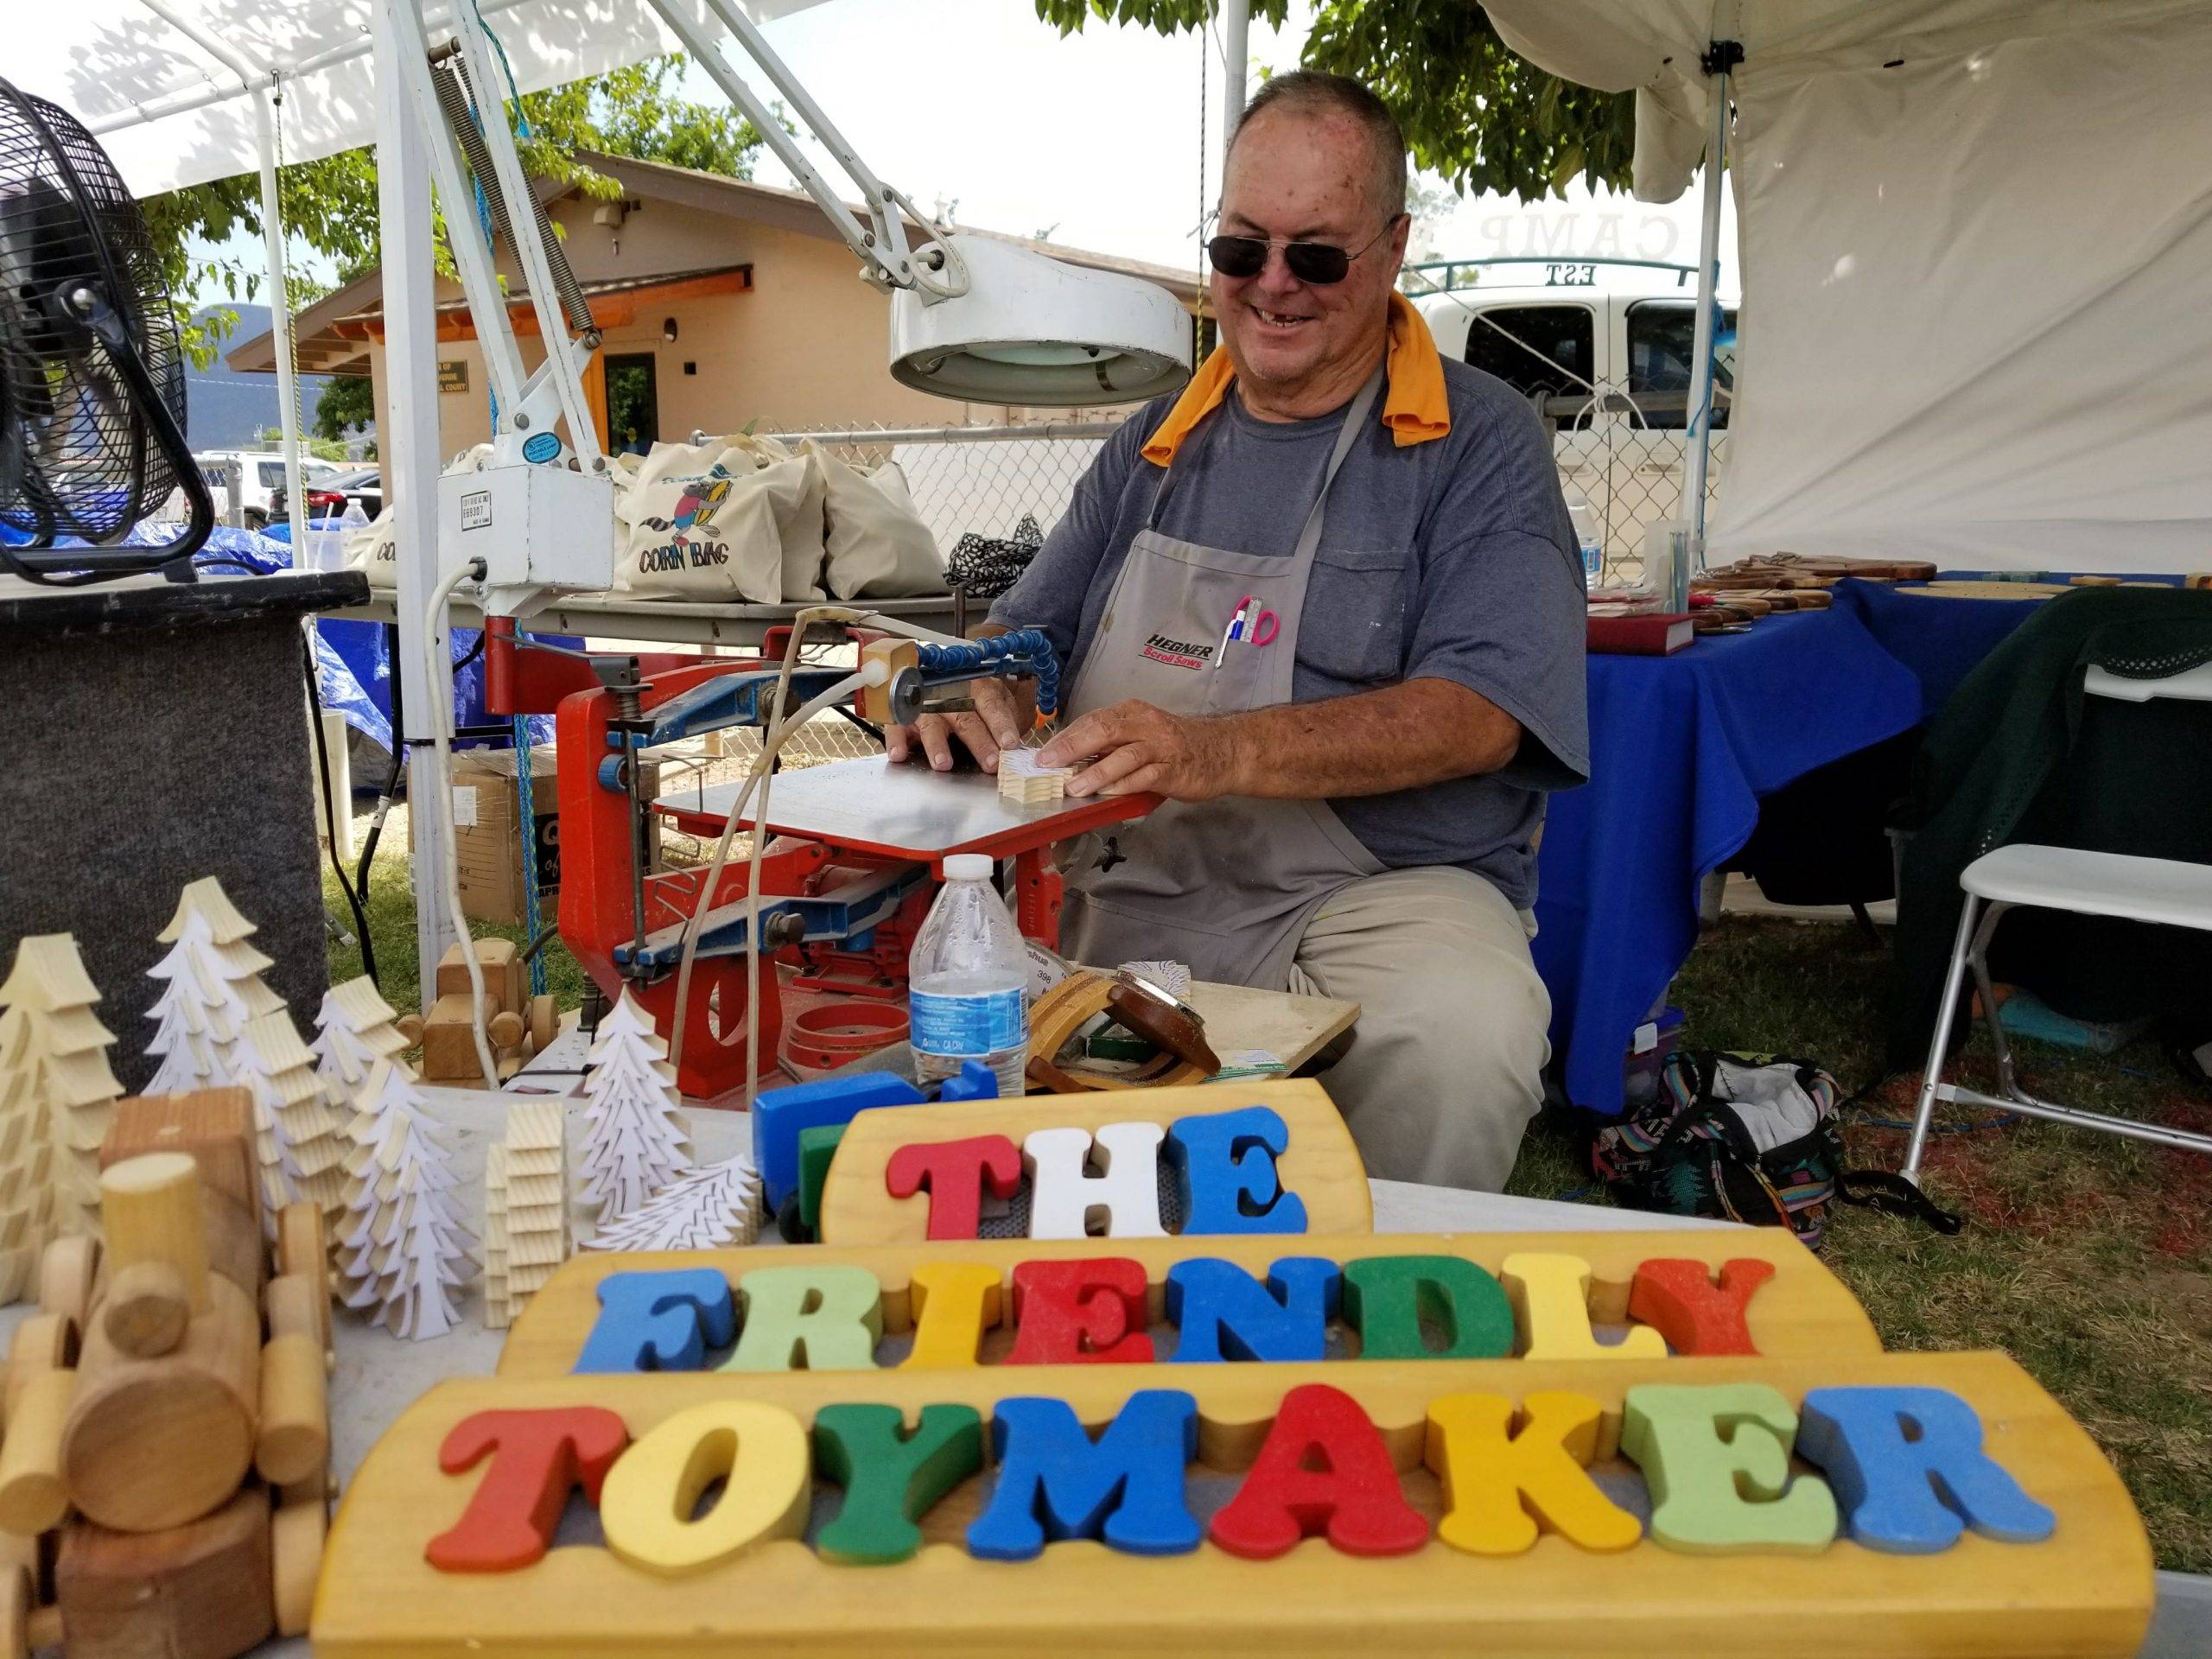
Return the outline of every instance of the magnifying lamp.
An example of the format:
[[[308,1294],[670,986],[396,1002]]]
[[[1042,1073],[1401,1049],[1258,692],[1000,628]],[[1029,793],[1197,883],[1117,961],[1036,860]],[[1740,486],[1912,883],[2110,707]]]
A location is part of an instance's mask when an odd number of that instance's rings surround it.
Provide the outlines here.
[[[934,239],[910,250],[906,225],[931,226],[902,194],[878,179],[784,64],[735,0],[649,0],[656,13],[754,127],[861,261],[863,277],[891,296],[889,371],[899,383],[946,397],[990,404],[1062,406],[1138,401],[1174,390],[1188,377],[1192,349],[1191,318],[1167,290],[1136,276],[1074,267],[1014,243],[971,232],[934,232]],[[787,111],[801,128],[812,132],[860,192],[858,207],[848,205],[800,149],[783,118]],[[772,108],[749,86],[726,54],[724,38],[701,23],[695,5],[720,24],[782,98],[783,108]]]
[[[1179,388],[1189,373],[1191,319],[1168,291],[1141,279],[1073,266],[1013,244],[971,233],[955,233],[921,251],[921,260],[948,251],[967,268],[967,292],[943,298],[919,286],[893,294],[890,322],[890,372],[899,383],[946,397],[985,403],[1058,406],[1137,401]]]

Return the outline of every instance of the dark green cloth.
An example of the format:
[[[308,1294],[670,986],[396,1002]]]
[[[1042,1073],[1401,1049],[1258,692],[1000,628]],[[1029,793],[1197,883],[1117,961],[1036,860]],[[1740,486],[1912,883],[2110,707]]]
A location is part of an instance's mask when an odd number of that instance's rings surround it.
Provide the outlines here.
[[[2097,699],[2085,717],[2084,672],[2094,664],[2125,677],[2162,678],[2212,660],[2212,590],[2097,588],[2058,595],[1993,651],[1963,683],[1932,724],[1916,766],[1914,793],[1901,822],[1916,831],[1903,856],[1890,1005],[1890,1064],[1904,1070],[1923,1061],[1962,905],[1960,875],[1974,859],[2001,845],[2024,841],[2199,861],[2212,854],[2212,816],[2204,810],[2212,764],[2212,705],[2165,702],[2138,706]],[[2198,950],[2204,936],[2176,938],[2174,930],[2018,912],[2001,928],[1992,958],[2000,977],[2031,985],[2056,1007],[2089,1020],[2149,1012],[2180,954]]]

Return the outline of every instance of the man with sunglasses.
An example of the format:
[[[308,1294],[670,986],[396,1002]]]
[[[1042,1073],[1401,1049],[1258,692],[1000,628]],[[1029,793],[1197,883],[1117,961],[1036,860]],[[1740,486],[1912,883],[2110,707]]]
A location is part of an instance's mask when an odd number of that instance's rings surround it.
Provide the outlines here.
[[[1027,572],[992,609],[994,625],[1043,626],[1065,661],[1069,723],[1043,751],[1046,764],[1087,762],[1068,784],[1070,796],[1154,791],[1164,804],[1084,849],[1070,873],[1062,939],[1084,962],[1180,959],[1199,977],[1325,994],[1362,1004],[1351,1050],[1324,1076],[1375,1175],[1492,1190],[1503,1185],[1541,1095],[1550,1003],[1531,961],[1535,849],[1547,792],[1585,779],[1584,601],[1578,548],[1541,421],[1501,382],[1440,357],[1423,321],[1393,289],[1407,244],[1405,143],[1386,105],[1357,82],[1300,71],[1269,79],[1246,111],[1230,155],[1209,291],[1223,343],[1183,392],[1137,412],[1105,446]],[[1019,738],[1025,711],[985,681],[974,711],[889,734],[890,753],[949,766],[956,739],[988,767]]]

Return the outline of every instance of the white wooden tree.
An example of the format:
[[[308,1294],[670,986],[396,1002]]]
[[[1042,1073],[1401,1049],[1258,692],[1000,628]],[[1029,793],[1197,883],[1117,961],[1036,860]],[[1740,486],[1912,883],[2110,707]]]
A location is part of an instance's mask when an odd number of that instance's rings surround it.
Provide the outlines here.
[[[188,1092],[234,1081],[234,1048],[246,1025],[284,1007],[283,1001],[259,977],[273,963],[250,944],[255,928],[232,904],[217,878],[211,876],[189,883],[183,890],[176,912],[157,941],[172,948],[149,973],[165,986],[148,1014],[156,1025],[147,1051],[161,1061],[146,1094]]]
[[[50,1141],[40,1132],[41,1104],[37,1086],[38,1057],[30,1042],[30,1020],[26,1009],[11,1007],[0,1013],[0,1302],[13,1302],[35,1289],[39,1256],[51,1233]]]
[[[664,1042],[656,1035],[652,1020],[626,992],[602,1020],[589,1053],[584,1091],[588,1101],[582,1160],[585,1199],[599,1217],[618,1217],[629,1213],[692,1168],[690,1136]]]
[[[346,1215],[340,1239],[341,1276],[346,1283],[343,1300],[406,1338],[422,1339],[442,1335],[459,1321],[454,1293],[473,1271],[474,1239],[460,1220],[448,1149],[429,1126],[415,1074],[402,1061],[379,1060],[357,1096],[357,1110],[350,1128]]]
[[[0,1001],[25,1015],[36,1116],[30,1131],[52,1143],[48,1175],[53,1188],[52,1225],[57,1234],[98,1234],[99,1227],[99,1150],[123,1089],[111,1071],[107,1051],[116,1039],[92,1012],[100,999],[71,934],[26,937],[20,944],[12,972],[0,988]]]
[[[329,989],[316,1016],[317,1034],[308,1046],[332,1108],[350,1116],[358,1096],[378,1062],[396,1059],[410,1045],[396,1028],[397,1013],[384,1001],[372,980],[363,976]]]
[[[740,1157],[678,1179],[638,1209],[601,1225],[586,1248],[596,1251],[646,1251],[720,1249],[752,1244],[756,1237],[762,1185],[757,1172],[748,1160]]]
[[[289,1201],[315,1203],[333,1226],[346,1198],[345,1148],[340,1121],[330,1108],[310,1055],[283,1007],[245,1025],[232,1048],[232,1081],[250,1090],[254,1103],[257,1157],[260,1168],[265,1224],[273,1235],[276,1213]]]

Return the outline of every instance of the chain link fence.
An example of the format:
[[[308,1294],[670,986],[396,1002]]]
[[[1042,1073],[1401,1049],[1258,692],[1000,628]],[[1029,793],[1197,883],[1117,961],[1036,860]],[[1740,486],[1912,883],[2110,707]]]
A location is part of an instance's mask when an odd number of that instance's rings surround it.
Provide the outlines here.
[[[964,537],[1018,541],[1048,533],[1065,511],[1076,485],[1120,423],[1112,419],[969,427],[797,427],[772,434],[786,444],[810,439],[854,465],[872,468],[890,462],[900,467],[918,510],[949,558]],[[1649,395],[1631,400],[1623,393],[1538,398],[1535,400],[1553,435],[1561,486],[1570,503],[1584,505],[1605,545],[1604,580],[1613,586],[1642,580],[1647,535],[1656,524],[1682,520],[1687,452],[1682,393]],[[1707,482],[1710,501],[1725,471],[1729,439],[1724,429],[1714,433]]]

